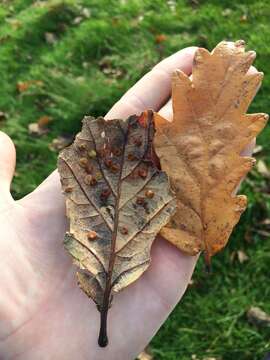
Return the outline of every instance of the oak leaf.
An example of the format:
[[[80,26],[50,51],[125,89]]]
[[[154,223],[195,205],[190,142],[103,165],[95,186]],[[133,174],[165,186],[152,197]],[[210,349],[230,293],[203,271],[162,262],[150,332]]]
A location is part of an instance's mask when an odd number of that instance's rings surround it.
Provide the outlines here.
[[[217,252],[225,246],[232,231],[246,207],[248,201],[244,195],[235,196],[234,192],[240,181],[252,167],[254,159],[250,157],[241,156],[241,152],[263,128],[267,122],[268,116],[262,113],[254,114],[246,114],[248,107],[260,85],[263,73],[247,73],[255,57],[255,52],[251,51],[245,52],[244,42],[240,40],[236,42],[221,42],[211,53],[204,49],[200,48],[196,52],[193,65],[192,78],[179,71],[173,75],[172,84],[173,122],[169,122],[157,114],[154,115],[156,124],[157,132],[154,140],[156,153],[160,159],[161,168],[168,174],[177,199],[177,211],[168,224],[161,230],[161,234],[169,241],[183,251],[191,255],[204,251],[207,264],[209,265],[211,256]]]
[[[79,269],[77,275],[79,285],[86,294],[94,300],[101,314],[101,326],[99,340],[99,346],[107,346],[106,324],[107,313],[111,303],[113,294],[118,292],[139,278],[148,267],[150,262],[150,248],[157,233],[168,221],[175,208],[175,200],[169,186],[167,175],[156,167],[153,158],[153,145],[154,128],[153,115],[152,111],[146,111],[140,116],[132,116],[125,120],[114,120],[106,121],[102,118],[84,117],[82,131],[77,135],[73,144],[62,151],[59,156],[58,167],[64,192],[66,196],[66,207],[67,215],[70,221],[70,231],[66,235],[64,242],[65,247],[72,256]]]
[[[266,326],[270,327],[270,315],[263,311],[261,308],[252,306],[247,312],[247,317],[249,322],[255,325],[260,326]]]

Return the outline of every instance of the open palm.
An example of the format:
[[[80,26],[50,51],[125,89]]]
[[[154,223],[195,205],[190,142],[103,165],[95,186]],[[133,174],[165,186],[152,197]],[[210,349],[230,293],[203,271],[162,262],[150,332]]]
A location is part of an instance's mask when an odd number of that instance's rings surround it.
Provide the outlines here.
[[[32,193],[16,202],[11,197],[9,190],[15,165],[15,151],[11,140],[4,134],[0,132],[0,216],[1,232],[0,237],[1,271],[0,294],[0,359],[46,360],[55,359],[59,360],[84,359],[92,360],[107,359],[124,360],[133,359],[147,344],[184,293],[195,266],[196,258],[187,256],[178,251],[161,238],[156,239],[152,251],[152,262],[148,271],[135,283],[116,296],[109,317],[108,331],[110,342],[109,347],[101,349],[97,344],[99,325],[99,315],[95,306],[76,285],[75,269],[71,262],[71,258],[63,248],[62,243],[67,227],[64,199],[61,193],[58,172],[54,172]],[[159,63],[119,100],[106,116],[107,119],[116,118],[125,118],[131,114],[138,114],[145,109],[150,108],[161,112],[164,117],[171,118],[172,112],[170,98],[172,72],[178,68],[190,74],[195,47],[182,50]]]

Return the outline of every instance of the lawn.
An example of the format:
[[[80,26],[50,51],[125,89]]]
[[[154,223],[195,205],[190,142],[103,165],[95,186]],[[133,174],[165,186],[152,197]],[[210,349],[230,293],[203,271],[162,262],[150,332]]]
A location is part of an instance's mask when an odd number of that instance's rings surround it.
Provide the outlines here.
[[[238,3],[232,0],[192,0],[188,1],[112,0],[51,0],[43,1],[21,0],[2,0],[0,6],[0,127],[13,138],[17,148],[17,168],[12,188],[14,197],[19,198],[33,190],[56,166],[57,151],[51,146],[52,141],[60,136],[70,137],[80,129],[83,114],[104,115],[120,96],[159,60],[186,46],[197,45],[211,49],[223,39],[245,39],[248,48],[257,51],[256,67],[266,75],[261,89],[251,107],[250,112],[269,112],[270,79],[269,74],[270,44],[270,8],[268,0],[247,1]],[[183,300],[176,308],[150,344],[151,351],[155,359],[168,360],[181,360],[214,358],[220,360],[262,360],[265,354],[270,351],[270,327],[257,327],[247,321],[246,311],[252,306],[257,306],[270,314],[270,192],[269,175],[263,165],[270,167],[270,125],[258,139],[256,157],[260,165],[252,171],[240,190],[249,196],[249,205],[234,233],[227,248],[213,259],[213,269],[210,275],[206,274],[203,262],[199,263],[190,286]],[[41,117],[48,125],[49,132],[39,137],[29,134],[28,125],[37,122]],[[241,254],[246,256],[243,262]]]

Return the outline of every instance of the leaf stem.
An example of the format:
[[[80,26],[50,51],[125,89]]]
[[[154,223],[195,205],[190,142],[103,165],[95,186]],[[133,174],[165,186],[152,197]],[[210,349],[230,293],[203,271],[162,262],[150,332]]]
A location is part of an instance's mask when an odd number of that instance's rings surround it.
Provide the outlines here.
[[[100,330],[99,334],[98,343],[100,347],[105,347],[108,345],[107,326],[107,321],[108,309],[108,305],[107,307],[103,307],[100,312]]]

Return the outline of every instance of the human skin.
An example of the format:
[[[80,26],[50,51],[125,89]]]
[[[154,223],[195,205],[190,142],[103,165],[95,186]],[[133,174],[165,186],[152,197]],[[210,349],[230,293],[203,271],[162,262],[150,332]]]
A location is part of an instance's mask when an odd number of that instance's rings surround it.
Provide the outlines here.
[[[65,204],[57,171],[53,172],[35,191],[18,201],[14,201],[10,194],[10,185],[15,167],[15,148],[9,137],[0,131],[0,253],[1,257],[0,268],[1,277],[0,286],[0,359],[33,360],[132,360],[143,350],[184,294],[198,258],[187,256],[159,237],[155,240],[151,253],[152,259],[150,267],[139,280],[115,296],[113,305],[109,312],[108,323],[109,345],[105,348],[98,348],[97,341],[99,326],[99,314],[94,303],[77,287],[75,274],[76,269],[72,264],[71,258],[64,249],[62,243],[68,225],[65,215]],[[189,47],[178,52],[159,63],[123,96],[106,115],[106,119],[125,118],[132,114],[139,114],[146,109],[153,109],[169,120],[172,120],[171,91],[171,74],[177,68],[190,75],[195,47]],[[244,153],[251,154],[252,144]],[[257,71],[252,67],[251,72]]]

